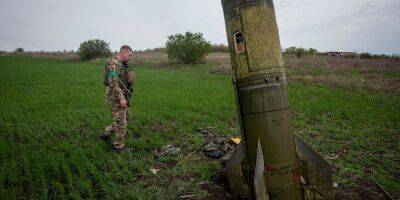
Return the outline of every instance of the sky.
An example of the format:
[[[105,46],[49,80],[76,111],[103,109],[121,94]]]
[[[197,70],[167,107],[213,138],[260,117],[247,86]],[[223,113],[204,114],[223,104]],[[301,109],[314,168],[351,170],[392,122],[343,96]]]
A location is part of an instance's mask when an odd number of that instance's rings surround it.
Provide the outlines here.
[[[168,35],[190,31],[203,33],[206,39],[214,43],[227,43],[224,19],[220,0],[54,0],[0,0],[0,50],[11,51],[18,47],[33,51],[77,50],[81,42],[90,39],[102,39],[109,42],[111,47],[114,51],[124,44],[130,45],[134,49],[144,49],[164,46]],[[283,48],[294,46],[308,48],[315,48],[321,51],[352,51],[390,54],[395,53],[400,53],[400,0],[274,0],[281,42]]]

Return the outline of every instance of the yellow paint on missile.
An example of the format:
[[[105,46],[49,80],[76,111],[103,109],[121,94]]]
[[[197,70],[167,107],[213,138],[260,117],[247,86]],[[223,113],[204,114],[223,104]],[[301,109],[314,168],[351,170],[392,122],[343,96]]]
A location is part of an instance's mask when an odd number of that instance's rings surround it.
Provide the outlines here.
[[[241,9],[241,13],[243,28],[245,30],[247,51],[251,75],[255,75],[262,74],[266,69],[270,73],[274,73],[281,72],[283,63],[277,25],[276,23],[275,14],[273,7],[263,3],[262,5],[245,7]]]
[[[258,4],[235,9],[226,15],[227,32],[230,45],[233,49],[235,42],[234,34],[242,30],[244,37],[244,41],[246,50],[242,53],[238,53],[231,55],[232,68],[234,71],[236,79],[242,79],[263,74],[277,74],[284,73],[283,62],[279,38],[274,9],[272,6],[265,4]]]

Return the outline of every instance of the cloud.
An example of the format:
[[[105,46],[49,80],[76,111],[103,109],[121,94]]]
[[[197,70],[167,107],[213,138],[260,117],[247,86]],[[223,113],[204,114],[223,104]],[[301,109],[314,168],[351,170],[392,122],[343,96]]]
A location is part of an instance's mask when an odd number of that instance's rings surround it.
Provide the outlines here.
[[[290,1],[282,0],[276,3],[277,12],[282,42],[283,46],[297,46],[312,47],[324,50],[333,50],[331,49],[351,51],[355,50],[382,53],[400,52],[400,49],[393,44],[400,39],[395,33],[400,33],[400,25],[399,21],[400,17],[398,10],[400,9],[400,2],[393,0],[384,0],[380,1],[370,0],[354,0],[350,1],[346,0],[326,1],[303,0]]]
[[[18,47],[23,47],[28,50],[46,50],[77,49],[80,42],[89,39],[98,38],[110,41],[112,49],[116,49],[123,44],[130,44],[136,49],[142,49],[158,47],[164,45],[167,36],[174,33],[190,31],[203,33],[207,39],[214,43],[226,43],[226,36],[224,20],[220,0],[170,0],[166,1],[154,0],[120,0],[116,1],[104,0],[73,0],[65,1],[43,0],[0,0],[0,24],[2,28],[0,35],[0,49],[12,50]],[[352,50],[389,53],[400,52],[400,45],[396,45],[400,39],[400,28],[399,17],[400,1],[396,0],[341,0],[331,1],[309,0],[275,0],[278,23],[280,30],[281,42],[284,47],[295,46],[312,47],[322,50]]]

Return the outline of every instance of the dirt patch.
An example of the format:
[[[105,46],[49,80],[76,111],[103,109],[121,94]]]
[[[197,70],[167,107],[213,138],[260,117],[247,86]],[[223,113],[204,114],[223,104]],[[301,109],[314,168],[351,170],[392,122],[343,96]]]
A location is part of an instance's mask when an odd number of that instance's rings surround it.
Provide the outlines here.
[[[334,190],[335,199],[340,200],[393,200],[394,198],[388,196],[376,183],[372,182],[363,181],[357,186],[340,186]],[[213,178],[212,182],[208,182],[203,184],[201,184],[201,188],[209,193],[204,199],[210,199],[227,200],[236,199],[231,193],[230,195],[227,185],[225,170],[221,170],[221,172],[216,174]]]
[[[181,180],[186,182],[190,182],[197,178],[199,178],[202,176],[198,173],[196,172],[193,172],[186,174],[179,177],[179,180]]]
[[[366,180],[362,180],[356,185],[346,185],[340,186],[334,189],[335,199],[353,200],[393,200],[394,198],[389,196],[389,194],[380,186],[374,182],[370,182]],[[212,182],[208,182],[200,184],[202,190],[208,191],[208,195],[203,199],[220,199],[224,200],[229,199],[236,199],[229,191],[227,184],[226,173],[226,169],[224,168],[212,177]],[[220,162],[224,167],[224,160],[221,159]]]
[[[173,160],[169,160],[161,164],[160,168],[165,169],[169,169],[173,168],[178,165],[179,161],[172,159]]]
[[[335,199],[346,200],[390,200],[395,199],[387,195],[386,193],[377,183],[373,182],[369,182],[365,180],[363,180],[356,186],[341,186],[339,187],[334,190],[335,195]]]
[[[226,170],[221,170],[212,177],[212,182],[207,182],[201,183],[199,184],[203,190],[207,191],[208,195],[204,198],[202,199],[213,200],[230,200],[235,199],[234,196],[229,193],[227,185],[226,174]]]
[[[155,122],[155,123],[151,125],[150,130],[158,132],[164,132],[166,130],[165,125],[161,122]]]

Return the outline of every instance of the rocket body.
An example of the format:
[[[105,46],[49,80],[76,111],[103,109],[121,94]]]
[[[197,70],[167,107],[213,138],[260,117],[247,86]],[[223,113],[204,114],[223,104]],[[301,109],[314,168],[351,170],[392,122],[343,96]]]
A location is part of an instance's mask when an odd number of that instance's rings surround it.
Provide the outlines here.
[[[248,173],[251,180],[256,165],[258,145],[261,147],[263,158],[265,187],[271,199],[303,199],[300,181],[300,171],[293,130],[291,111],[288,101],[286,79],[274,7],[272,0],[222,0],[231,59],[233,78],[237,101],[239,117],[241,122],[241,130]]]

